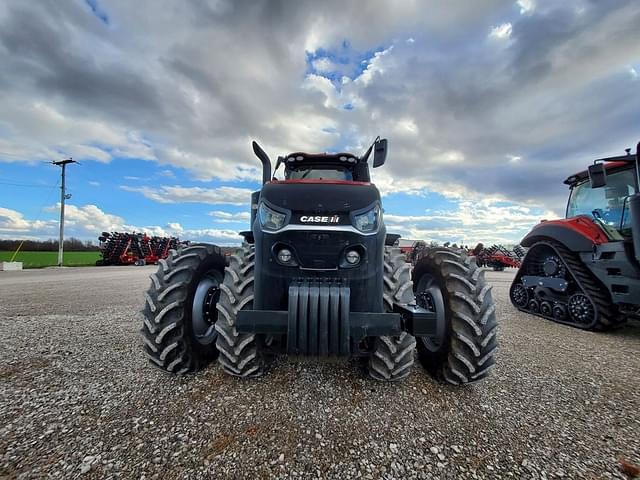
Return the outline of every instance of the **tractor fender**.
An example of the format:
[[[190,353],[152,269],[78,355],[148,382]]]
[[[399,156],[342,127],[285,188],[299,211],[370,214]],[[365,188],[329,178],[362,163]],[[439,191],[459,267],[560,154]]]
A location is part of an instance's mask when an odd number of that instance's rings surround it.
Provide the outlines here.
[[[602,230],[589,220],[582,217],[576,217],[568,219],[549,221],[544,221],[534,227],[520,242],[522,246],[529,247],[543,238],[552,239],[561,243],[573,252],[588,252],[592,251],[595,244],[607,243],[608,239]]]

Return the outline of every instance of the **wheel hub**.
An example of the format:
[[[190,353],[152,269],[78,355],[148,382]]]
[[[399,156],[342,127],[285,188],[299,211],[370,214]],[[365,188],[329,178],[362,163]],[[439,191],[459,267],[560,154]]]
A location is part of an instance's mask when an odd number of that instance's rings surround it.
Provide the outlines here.
[[[585,295],[581,293],[577,293],[570,298],[568,306],[569,313],[572,319],[578,323],[587,324],[592,323],[595,318],[595,309],[590,299]]]
[[[556,259],[551,258],[546,260],[543,266],[543,270],[546,276],[551,276],[555,275],[558,271],[558,265],[555,260]]]
[[[194,336],[199,343],[203,345],[209,345],[215,342],[217,335],[214,327],[218,317],[216,305],[220,296],[220,290],[219,286],[221,282],[220,275],[216,272],[210,272],[202,278],[198,284],[194,295],[191,313],[191,325]]]
[[[559,257],[555,255],[549,255],[544,261],[542,267],[545,276],[550,277],[564,277],[566,272],[564,265]]]
[[[203,316],[205,321],[212,325],[216,323],[217,317],[217,312],[216,305],[220,295],[220,288],[214,286],[207,291],[203,305]]]
[[[433,312],[435,311],[435,308],[432,295],[428,292],[420,292],[416,297],[416,301],[417,305],[430,311]]]
[[[443,294],[435,278],[430,275],[426,274],[421,277],[417,287],[416,300],[417,305],[437,314],[437,330],[435,335],[429,336],[419,337],[419,340],[426,349],[434,354],[438,352],[444,347],[446,336],[446,315]]]

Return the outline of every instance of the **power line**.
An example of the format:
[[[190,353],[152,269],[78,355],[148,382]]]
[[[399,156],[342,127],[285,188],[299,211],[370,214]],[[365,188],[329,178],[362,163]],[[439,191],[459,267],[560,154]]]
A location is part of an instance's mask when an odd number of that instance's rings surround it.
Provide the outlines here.
[[[26,184],[20,183],[6,182],[0,181],[1,186],[2,185],[17,186],[22,187],[43,188],[50,188],[55,186],[57,185],[51,185],[45,184],[47,185],[37,184]]]

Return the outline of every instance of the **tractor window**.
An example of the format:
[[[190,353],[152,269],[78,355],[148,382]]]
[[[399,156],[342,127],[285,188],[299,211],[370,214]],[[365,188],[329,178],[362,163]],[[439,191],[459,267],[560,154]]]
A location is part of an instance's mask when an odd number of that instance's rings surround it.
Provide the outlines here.
[[[342,166],[312,165],[304,165],[293,169],[287,169],[285,173],[286,179],[298,180],[303,179],[310,179],[353,181],[353,173],[351,169]]]
[[[592,188],[588,180],[578,184],[572,189],[567,209],[567,218],[579,215],[588,215],[619,231],[622,235],[630,235],[631,225],[627,198],[635,192],[635,185],[634,172],[631,168],[613,173],[608,173],[606,186],[599,188]]]

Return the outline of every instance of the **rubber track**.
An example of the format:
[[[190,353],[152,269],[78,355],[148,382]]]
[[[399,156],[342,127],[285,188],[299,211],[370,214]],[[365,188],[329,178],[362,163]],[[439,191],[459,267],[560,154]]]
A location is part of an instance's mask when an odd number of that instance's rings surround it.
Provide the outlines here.
[[[614,328],[624,323],[625,319],[618,315],[616,306],[612,303],[610,297],[606,288],[599,285],[591,273],[578,256],[560,243],[552,240],[536,242],[529,251],[533,250],[537,245],[545,245],[551,247],[560,257],[568,270],[578,285],[582,293],[589,297],[596,308],[598,314],[594,323],[587,325],[575,322],[559,320],[552,316],[550,317],[516,306],[521,311],[541,317],[558,323],[570,325],[582,329],[603,331]]]
[[[209,257],[215,257],[223,268],[224,256],[219,248],[212,245],[197,244],[177,250],[171,250],[168,259],[159,261],[159,269],[150,275],[151,285],[145,295],[145,305],[142,312],[144,317],[141,333],[145,353],[153,365],[171,373],[182,374],[199,370],[216,357],[215,345],[208,350],[198,344],[191,334],[184,321],[184,310],[192,308],[187,303],[189,292],[189,286],[197,281],[195,277],[198,266]]]
[[[379,337],[374,340],[374,348],[369,358],[368,373],[374,380],[391,382],[400,380],[408,376],[414,362],[415,338],[404,331],[400,336],[396,337],[387,336]],[[406,262],[405,257],[397,247],[385,247],[384,259],[383,297],[385,310],[392,311],[394,303],[410,303],[414,298],[410,276],[411,265]]]
[[[244,308],[251,309],[253,304],[253,294],[255,255],[253,246],[245,245],[241,253],[231,256],[229,265],[226,269],[220,297],[217,307],[219,314],[215,327],[218,332],[216,345],[220,353],[218,360],[225,372],[230,375],[240,377],[260,377],[264,372],[264,363],[255,334],[241,334],[236,331],[235,324],[237,313]]]

